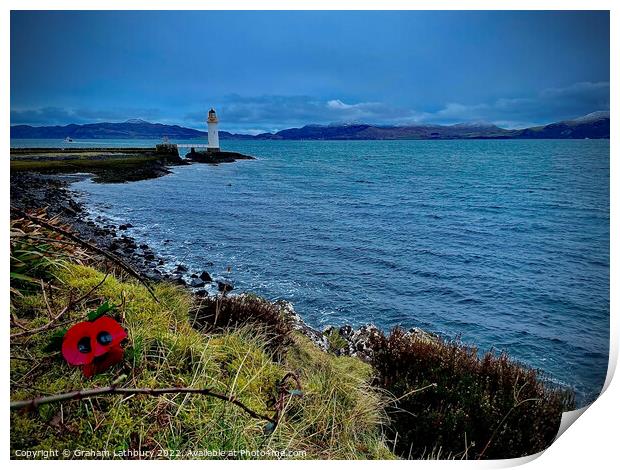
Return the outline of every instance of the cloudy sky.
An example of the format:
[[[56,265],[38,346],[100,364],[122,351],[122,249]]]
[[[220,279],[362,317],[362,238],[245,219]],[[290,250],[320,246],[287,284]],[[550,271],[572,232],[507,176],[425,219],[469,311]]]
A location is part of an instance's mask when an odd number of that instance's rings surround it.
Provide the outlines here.
[[[33,12],[11,13],[11,123],[38,125],[117,121],[135,118],[202,128],[208,107],[216,107],[224,130],[255,133],[314,123],[361,122],[377,124],[448,123],[485,121],[512,128],[546,123],[609,109],[609,16],[607,12]]]

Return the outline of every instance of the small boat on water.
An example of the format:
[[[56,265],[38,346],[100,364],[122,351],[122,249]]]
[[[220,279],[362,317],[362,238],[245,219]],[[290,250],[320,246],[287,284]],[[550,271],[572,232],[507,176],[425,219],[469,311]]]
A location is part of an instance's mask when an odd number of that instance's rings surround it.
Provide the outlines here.
[[[64,140],[65,143],[72,143],[74,142],[73,139],[69,138],[71,137],[66,137]]]

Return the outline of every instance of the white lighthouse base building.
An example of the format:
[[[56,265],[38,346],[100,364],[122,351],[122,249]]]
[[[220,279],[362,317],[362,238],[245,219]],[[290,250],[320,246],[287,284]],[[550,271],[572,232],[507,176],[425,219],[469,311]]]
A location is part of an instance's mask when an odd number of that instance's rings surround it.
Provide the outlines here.
[[[219,140],[218,125],[218,119],[215,111],[213,108],[209,111],[207,120],[208,130],[208,139],[207,152],[219,152],[220,150]]]

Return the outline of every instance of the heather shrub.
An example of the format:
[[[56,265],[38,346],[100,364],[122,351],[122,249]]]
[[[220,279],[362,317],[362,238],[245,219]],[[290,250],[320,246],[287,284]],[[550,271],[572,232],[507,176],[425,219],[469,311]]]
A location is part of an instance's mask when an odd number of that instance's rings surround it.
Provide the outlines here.
[[[246,325],[250,325],[261,330],[265,336],[269,350],[276,355],[282,353],[291,342],[292,325],[278,306],[259,297],[251,295],[232,296],[203,297],[196,308],[192,318],[195,328],[206,332],[237,328]]]
[[[562,412],[574,406],[573,395],[570,391],[553,388],[543,382],[537,372],[510,360],[506,354],[485,353],[482,357],[475,348],[466,347],[458,341],[449,342],[438,339],[407,334],[402,329],[395,329],[388,335],[382,334],[375,341],[373,362],[376,372],[376,383],[395,397],[388,411],[390,423],[387,433],[397,454],[406,458],[468,458],[503,459],[529,455],[543,450],[551,444],[557,432]]]

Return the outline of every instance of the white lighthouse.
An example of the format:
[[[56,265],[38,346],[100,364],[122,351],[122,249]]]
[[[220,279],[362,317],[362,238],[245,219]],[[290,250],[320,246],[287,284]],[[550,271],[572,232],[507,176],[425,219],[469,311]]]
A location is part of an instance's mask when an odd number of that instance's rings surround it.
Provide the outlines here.
[[[218,119],[215,111],[212,107],[208,113],[207,125],[208,123],[208,139],[207,152],[219,152],[220,150],[219,142],[218,125]]]

